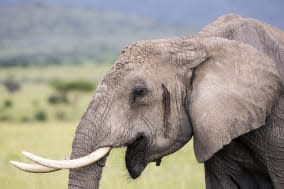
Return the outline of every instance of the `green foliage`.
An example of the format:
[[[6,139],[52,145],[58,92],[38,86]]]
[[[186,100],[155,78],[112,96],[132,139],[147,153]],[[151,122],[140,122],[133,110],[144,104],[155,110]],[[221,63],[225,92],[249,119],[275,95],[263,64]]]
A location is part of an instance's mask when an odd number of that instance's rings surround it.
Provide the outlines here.
[[[76,91],[85,92],[89,92],[95,89],[96,86],[91,82],[86,80],[74,80],[76,81],[71,81],[67,83],[66,82],[66,87],[68,91]]]
[[[6,90],[4,86],[0,84],[0,127],[2,122],[24,123],[26,122],[30,123],[39,121],[35,119],[35,113],[39,110],[44,110],[49,121],[53,122],[57,120],[64,121],[78,121],[82,116],[95,89],[88,92],[74,91],[69,91],[66,97],[69,103],[64,102],[58,92],[50,86],[50,81],[52,81],[56,78],[69,84],[72,81],[79,81],[83,80],[93,84],[94,83],[98,83],[102,78],[111,65],[93,64],[86,63],[78,65],[61,65],[45,67],[35,67],[19,68],[19,67],[0,69],[0,81],[3,81],[7,78],[11,78],[11,74],[14,80],[19,82],[21,86],[21,90],[12,95]],[[13,105],[9,108],[4,108],[4,101],[7,99],[11,100]],[[72,83],[71,88],[76,88],[79,82],[74,82],[76,87]],[[83,86],[82,88],[89,90],[91,88]],[[55,100],[53,96],[57,96]],[[49,97],[53,97],[50,101]],[[67,74],[61,74],[63,73],[69,73]]]
[[[40,110],[36,112],[34,116],[35,120],[40,121],[47,121],[47,115],[45,111],[41,110]]]
[[[3,83],[4,86],[9,93],[13,93],[19,90],[20,90],[20,86],[19,82],[18,82],[13,79],[10,78],[6,79]]]
[[[11,108],[13,106],[13,102],[11,100],[7,99],[6,99],[3,104],[3,107],[6,108]]]
[[[60,93],[67,93],[72,91],[87,92],[91,91],[96,87],[92,82],[85,80],[77,80],[69,81],[55,80],[51,82],[50,81],[50,86]]]
[[[66,101],[63,100],[60,96],[56,95],[52,95],[48,97],[48,103],[52,105],[56,105],[61,103],[65,103]]]
[[[13,102],[9,99],[5,99],[3,103],[2,107],[0,107],[0,122],[3,121],[7,122],[12,120],[12,117],[9,110],[11,110],[13,106]]]
[[[51,87],[57,91],[57,92],[61,93],[65,92],[63,93],[67,92],[67,89],[66,82],[65,82],[61,80],[54,80],[49,83]]]
[[[53,105],[63,103],[67,104],[71,101],[68,98],[68,94],[72,92],[89,92],[94,90],[96,86],[96,85],[91,82],[87,80],[76,80],[68,81],[58,80],[54,80],[50,82],[50,86],[57,92],[57,95],[53,95],[49,96],[48,101],[49,103]],[[73,103],[75,103],[74,101],[77,99],[74,99]]]
[[[6,114],[0,114],[0,121],[5,121],[5,122],[13,120],[12,119],[12,117],[10,115]]]

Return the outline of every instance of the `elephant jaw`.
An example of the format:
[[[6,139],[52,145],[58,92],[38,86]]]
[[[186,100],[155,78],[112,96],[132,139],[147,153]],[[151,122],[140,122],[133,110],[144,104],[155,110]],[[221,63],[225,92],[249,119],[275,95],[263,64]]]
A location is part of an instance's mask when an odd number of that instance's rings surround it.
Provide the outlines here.
[[[156,165],[159,166],[161,162],[161,158],[155,158],[154,160],[150,160],[148,156],[149,145],[149,141],[146,136],[142,135],[141,135],[137,137],[135,141],[128,145],[127,146],[126,154],[125,158],[126,164],[127,169],[131,177],[134,179],[138,178],[146,167],[149,162],[156,162]]]
[[[139,136],[138,136],[135,141],[128,145],[127,146],[126,154],[125,159],[127,169],[130,175],[133,179],[135,179],[140,176],[140,175],[147,165],[147,163],[146,156],[148,143],[146,137],[143,135]]]

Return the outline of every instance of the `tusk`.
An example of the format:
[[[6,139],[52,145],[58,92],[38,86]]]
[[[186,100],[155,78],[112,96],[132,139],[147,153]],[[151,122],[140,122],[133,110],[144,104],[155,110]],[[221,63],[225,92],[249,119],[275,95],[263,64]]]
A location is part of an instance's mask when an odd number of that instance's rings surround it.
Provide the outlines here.
[[[44,166],[37,164],[29,164],[16,161],[10,161],[10,163],[14,165],[16,167],[24,171],[32,173],[45,173],[52,172],[60,170],[61,169],[53,168],[52,168]]]
[[[22,152],[26,157],[37,163],[47,167],[61,169],[71,169],[83,167],[91,164],[101,159],[107,155],[110,152],[111,148],[112,147],[102,147],[104,148],[100,148],[90,154],[83,157],[77,159],[67,160],[50,160],[33,154],[28,152]]]

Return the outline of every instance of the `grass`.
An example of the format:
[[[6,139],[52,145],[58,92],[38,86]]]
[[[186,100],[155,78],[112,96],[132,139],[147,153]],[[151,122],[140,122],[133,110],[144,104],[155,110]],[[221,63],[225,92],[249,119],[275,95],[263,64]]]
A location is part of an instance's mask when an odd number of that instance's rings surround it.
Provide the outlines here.
[[[0,69],[0,80],[4,80],[8,78],[12,78],[18,81],[21,81],[27,83],[39,84],[45,82],[55,79],[69,80],[80,79],[84,79],[96,82],[101,80],[101,79],[105,74],[111,65],[109,64],[92,64],[87,62],[85,63],[75,64],[53,65],[46,66],[42,67],[38,67],[38,66],[22,68],[23,67],[14,67],[10,68]]]
[[[12,95],[8,93],[2,88],[0,87],[0,116],[5,114],[11,118],[7,121],[20,122],[24,120],[27,122],[33,121],[35,115],[37,111],[42,111],[46,112],[48,117],[48,121],[52,121],[56,120],[56,115],[60,113],[60,112],[64,112],[65,116],[67,120],[76,120],[80,119],[88,104],[93,93],[94,92],[82,93],[79,94],[78,102],[75,108],[72,103],[68,104],[50,105],[47,98],[55,92],[46,84],[32,84],[28,83],[23,85],[21,90]],[[1,103],[3,103],[4,99],[8,99],[13,102],[13,106],[10,108],[3,108],[3,105]],[[73,96],[70,96],[70,100]]]
[[[49,189],[58,188],[62,189],[67,188],[68,171],[64,170],[48,174],[31,174],[22,172],[11,166],[7,161],[11,160],[28,161],[19,153],[23,150],[27,150],[52,158],[63,158],[69,155],[71,150],[71,145],[77,123],[75,122],[65,123],[53,122],[48,123],[6,124],[0,123],[0,147],[1,151],[0,158],[0,189],[20,189],[24,188],[33,189]],[[114,189],[121,188],[128,189],[133,188],[137,189],[152,188],[159,188],[168,189],[177,188],[181,189],[186,188],[199,189],[204,188],[204,179],[203,166],[197,163],[194,156],[192,148],[192,143],[189,143],[179,151],[169,156],[164,158],[160,167],[156,167],[153,163],[148,166],[140,178],[133,180],[129,178],[125,165],[124,158],[124,149],[118,149],[112,151],[103,172],[101,183],[101,189]]]
[[[98,84],[111,66],[108,64],[85,64],[71,65],[62,65],[43,67],[33,67],[23,68],[17,67],[4,69],[0,69],[0,122],[2,116],[9,117],[9,121],[17,122],[28,121],[28,122],[33,121],[35,113],[42,110],[46,112],[49,121],[55,121],[57,115],[64,113],[66,120],[76,120],[80,119],[88,104],[93,93],[94,92],[86,93],[73,93],[68,97],[71,99],[77,99],[76,107],[71,103],[67,105],[65,104],[56,106],[48,104],[48,97],[55,94],[55,92],[48,84],[48,82],[57,79],[69,81],[72,80],[77,80],[81,79],[90,81]],[[12,78],[21,83],[21,89],[13,94],[9,94],[1,84],[1,82],[8,78]],[[13,102],[13,107],[4,109],[3,106],[3,102],[8,99]]]

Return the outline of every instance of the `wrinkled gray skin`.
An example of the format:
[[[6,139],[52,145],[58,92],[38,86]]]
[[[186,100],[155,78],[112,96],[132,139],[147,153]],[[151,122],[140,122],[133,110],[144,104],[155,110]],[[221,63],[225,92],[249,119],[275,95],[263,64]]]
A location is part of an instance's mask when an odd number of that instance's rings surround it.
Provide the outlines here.
[[[91,101],[87,110],[78,126],[74,140],[71,158],[81,157],[101,147],[107,146],[116,147],[128,146],[125,159],[127,168],[132,178],[137,178],[150,162],[159,162],[162,157],[178,150],[194,136],[194,148],[197,160],[205,164],[206,188],[212,189],[257,188],[284,188],[284,98],[282,98],[282,84],[284,80],[283,66],[284,62],[284,34],[276,28],[252,19],[243,18],[236,15],[228,15],[220,18],[198,33],[189,37],[136,42],[122,51],[121,55],[102,81]],[[106,158],[94,164],[83,168],[71,170],[69,177],[69,189],[97,189]]]

